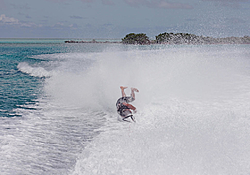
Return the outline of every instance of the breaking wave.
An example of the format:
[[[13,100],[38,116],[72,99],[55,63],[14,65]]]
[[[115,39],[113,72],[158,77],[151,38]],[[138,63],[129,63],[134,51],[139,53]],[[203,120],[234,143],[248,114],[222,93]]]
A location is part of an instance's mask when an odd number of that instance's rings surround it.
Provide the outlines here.
[[[27,63],[26,62],[23,62],[19,63],[17,67],[19,71],[23,72],[24,73],[28,74],[35,77],[41,77],[39,78],[46,77],[50,77],[51,75],[51,73],[43,68],[44,67],[35,67],[31,66]]]

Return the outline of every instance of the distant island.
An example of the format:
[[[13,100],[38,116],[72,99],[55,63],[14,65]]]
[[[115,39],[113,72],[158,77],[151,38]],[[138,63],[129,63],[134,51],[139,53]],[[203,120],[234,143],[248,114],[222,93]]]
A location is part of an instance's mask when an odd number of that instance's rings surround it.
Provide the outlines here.
[[[74,40],[68,40],[64,42],[66,43],[122,43],[119,41],[97,41],[94,39],[90,41],[86,41],[80,40],[82,41]]]
[[[118,43],[127,44],[140,45],[161,44],[172,44],[170,45],[179,44],[177,45],[184,44],[198,45],[205,44],[250,44],[250,38],[249,36],[239,37],[234,37],[216,38],[210,37],[198,36],[193,34],[183,33],[167,33],[165,32],[155,36],[155,40],[150,40],[148,36],[146,34],[142,33],[137,34],[133,33],[128,34],[121,40],[123,41],[103,41],[105,42],[99,41],[99,42],[93,39],[92,41],[72,41],[74,40],[65,41],[65,43]]]
[[[234,37],[216,38],[210,37],[198,36],[193,34],[183,33],[175,33],[177,34],[171,33],[165,33],[167,32],[160,34],[157,37],[156,35],[156,40],[153,42],[160,44],[250,44],[250,38],[249,36],[239,37]]]

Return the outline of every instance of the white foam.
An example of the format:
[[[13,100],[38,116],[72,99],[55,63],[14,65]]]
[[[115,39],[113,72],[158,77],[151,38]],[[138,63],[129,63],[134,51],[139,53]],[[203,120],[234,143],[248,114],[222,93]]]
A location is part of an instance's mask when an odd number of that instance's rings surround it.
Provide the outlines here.
[[[205,104],[195,102],[180,102],[176,100],[172,100],[161,105],[150,105],[136,116],[137,124],[117,123],[109,121],[111,124],[102,129],[105,130],[90,144],[80,156],[72,174],[76,175],[113,174],[119,174],[126,175],[133,174],[144,175],[159,174],[159,175],[174,174],[237,174],[249,171],[249,158],[250,154],[249,147],[250,142],[249,137],[250,131],[249,126],[250,122],[249,117],[244,114],[250,112],[249,108],[240,107],[241,113],[238,107],[234,107],[228,104],[213,105],[211,103]]]
[[[51,75],[49,71],[46,70],[42,67],[33,67],[29,65],[29,64],[25,62],[20,62],[22,63],[19,63],[17,67],[19,71],[23,72],[24,73],[28,74],[35,77],[49,77]]]
[[[233,96],[238,94],[238,85],[247,82],[245,78],[243,81],[238,72],[244,62],[239,62],[235,59],[228,58],[228,52],[231,50],[223,51],[217,51],[215,47],[210,49],[195,47],[188,48],[169,48],[158,50],[147,50],[143,51],[137,50],[123,52],[119,51],[110,51],[101,53],[81,54],[77,53],[75,58],[73,52],[70,57],[66,56],[64,61],[53,76],[48,80],[45,88],[47,93],[64,103],[83,106],[99,106],[112,109],[116,100],[120,97],[119,85],[123,85],[131,87],[137,87],[142,93],[137,93],[139,101],[135,100],[134,104],[143,106],[149,103],[155,98],[159,99],[178,98],[194,99],[194,98],[207,100],[216,98],[220,96],[223,97]],[[130,90],[128,88],[125,93],[130,94]]]
[[[1,138],[8,138],[2,149],[4,166],[8,169],[4,171],[13,173],[17,170],[24,174],[37,174],[45,172],[58,173],[68,173],[68,167],[72,168],[71,174],[77,175],[100,174],[133,174],[137,175],[160,174],[247,174],[250,170],[249,162],[250,153],[249,149],[250,141],[250,93],[249,48],[244,51],[244,47],[218,46],[161,46],[160,50],[139,50],[121,51],[111,50],[101,53],[78,53],[43,55],[40,59],[56,60],[57,65],[53,67],[53,71],[48,71],[41,67],[32,66],[25,62],[18,65],[18,70],[37,77],[51,76],[45,80],[44,97],[38,100],[37,108],[27,104],[16,109],[23,117],[17,118],[20,123],[20,132],[10,138],[8,134],[11,132],[8,121],[2,126],[7,128]],[[140,92],[136,94],[136,99],[133,103],[137,108],[138,112],[135,116],[137,123],[127,123],[118,121],[115,106],[116,101],[121,95],[119,85],[138,88]],[[97,127],[100,134],[93,139],[89,136]],[[130,95],[130,89],[126,89],[126,93]],[[34,108],[40,110],[28,110]],[[103,123],[104,127],[99,128]]]
[[[242,52],[234,51],[232,47],[203,47],[190,47],[170,48],[154,51],[142,51],[136,50],[124,52],[111,52],[94,55],[100,58],[86,71],[81,71],[76,75],[67,73],[54,79],[54,86],[47,86],[49,90],[61,88],[64,95],[51,91],[56,97],[77,105],[101,106],[104,110],[108,108],[112,109],[108,115],[108,124],[101,129],[103,131],[85,150],[80,156],[71,174],[77,175],[86,174],[196,174],[239,174],[249,172],[250,153],[249,149],[250,121],[249,95],[248,90],[250,86],[249,81],[248,60]],[[136,94],[136,101],[132,103],[137,107],[139,112],[136,116],[137,124],[130,124],[117,121],[114,104],[116,99],[120,97],[119,85],[133,86],[138,88],[140,92]]]

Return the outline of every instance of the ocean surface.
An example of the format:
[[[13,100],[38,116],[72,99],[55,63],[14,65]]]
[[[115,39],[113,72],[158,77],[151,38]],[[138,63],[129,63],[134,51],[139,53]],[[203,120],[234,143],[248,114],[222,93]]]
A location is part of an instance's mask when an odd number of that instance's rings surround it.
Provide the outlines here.
[[[157,45],[137,46],[117,44],[65,44],[63,39],[0,39],[0,170],[0,175],[132,175],[174,175],[191,175],[195,174],[210,175],[229,175],[250,174],[250,45]],[[132,104],[138,108],[135,115],[136,123],[123,122],[119,120],[115,105],[116,101],[121,96],[120,85],[129,87],[124,91],[130,96],[130,87],[137,87],[140,92],[136,94],[136,99]]]

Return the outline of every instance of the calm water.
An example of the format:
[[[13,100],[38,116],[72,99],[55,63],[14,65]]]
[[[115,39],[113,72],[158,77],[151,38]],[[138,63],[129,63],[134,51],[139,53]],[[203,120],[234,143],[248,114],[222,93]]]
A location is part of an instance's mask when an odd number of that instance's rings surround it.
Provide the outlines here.
[[[250,174],[250,168],[250,66],[250,45],[219,45],[189,46],[179,45],[175,46],[161,45],[139,46],[128,46],[120,44],[64,44],[62,39],[45,39],[41,40],[29,39],[0,39],[0,46],[0,92],[1,97],[0,118],[0,168],[1,174],[75,174],[172,174]],[[116,100],[121,96],[119,85],[131,87],[136,87],[140,90],[133,105],[137,107],[136,124],[119,121],[115,107]],[[125,93],[130,94],[129,87]]]

